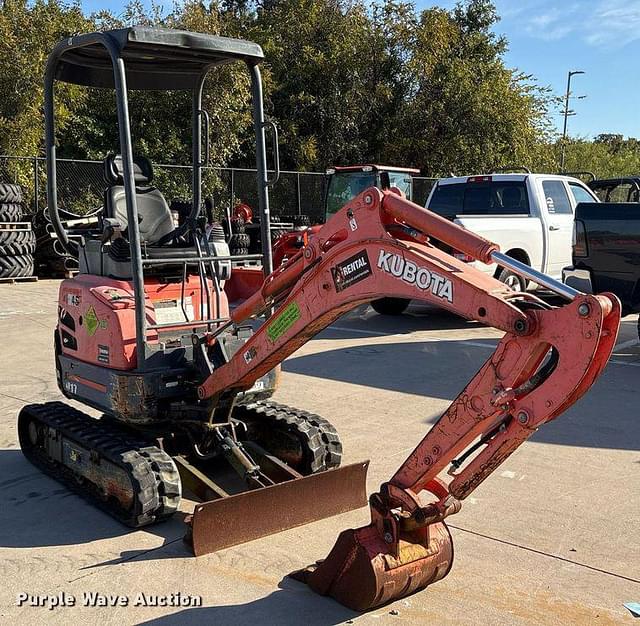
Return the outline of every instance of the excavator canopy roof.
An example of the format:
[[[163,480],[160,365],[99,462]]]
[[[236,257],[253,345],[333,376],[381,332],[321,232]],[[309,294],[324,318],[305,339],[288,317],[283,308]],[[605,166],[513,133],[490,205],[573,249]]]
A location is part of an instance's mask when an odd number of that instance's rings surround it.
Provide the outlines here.
[[[86,34],[65,39],[57,45],[54,54],[57,58],[56,79],[64,82],[93,87],[114,88],[112,59],[107,46],[124,60],[128,87],[132,89],[153,90],[192,89],[205,68],[237,61],[243,61],[251,65],[260,63],[264,57],[261,47],[257,44],[244,40],[178,30],[140,26]]]

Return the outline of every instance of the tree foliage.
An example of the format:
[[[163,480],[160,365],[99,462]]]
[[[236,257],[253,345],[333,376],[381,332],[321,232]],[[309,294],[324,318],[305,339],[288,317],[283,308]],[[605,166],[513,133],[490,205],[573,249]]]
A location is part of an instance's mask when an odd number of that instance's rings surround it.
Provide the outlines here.
[[[599,178],[610,178],[627,175],[638,175],[640,171],[640,140],[633,138],[625,138],[618,134],[601,134],[590,140],[577,138],[567,141],[565,148],[566,159],[565,164],[565,170],[569,172],[576,171],[589,171],[593,173]],[[555,149],[559,154],[562,146],[559,141]]]
[[[67,36],[92,29],[94,23],[82,14],[79,4],[67,6],[56,0],[5,0],[0,11],[0,131],[2,151],[6,153],[26,156],[38,154],[43,142],[43,123],[42,116],[43,94],[43,78],[47,55],[57,42]],[[58,89],[58,125],[64,128],[76,108],[82,106],[83,98],[82,90],[66,85]]]
[[[506,40],[493,32],[499,16],[490,0],[465,0],[450,11],[436,7],[418,11],[414,3],[395,0],[262,0],[178,1],[168,15],[155,5],[148,12],[139,0],[130,3],[120,17],[103,11],[87,18],[76,4],[66,5],[63,0],[5,0],[0,10],[0,150],[6,154],[38,154],[42,149],[42,79],[47,54],[58,40],[74,33],[143,23],[249,39],[262,44],[266,58],[263,70],[267,113],[280,127],[282,166],[290,169],[319,170],[336,163],[381,162],[420,167],[425,175],[479,172],[506,165],[526,165],[535,169],[557,170],[558,149],[550,125],[550,110],[556,99],[531,78],[505,66]],[[252,139],[249,77],[242,65],[216,69],[205,91],[205,105],[211,116],[211,151],[214,164],[252,166],[255,148]],[[186,93],[133,92],[129,97],[134,148],[156,162],[187,163],[190,157],[190,98]],[[114,99],[110,92],[62,85],[57,90],[58,136],[61,156],[97,159],[118,146]],[[582,170],[577,161],[611,153],[614,147],[604,141],[577,141],[567,150],[568,164]],[[620,149],[625,155],[637,149],[626,145]]]

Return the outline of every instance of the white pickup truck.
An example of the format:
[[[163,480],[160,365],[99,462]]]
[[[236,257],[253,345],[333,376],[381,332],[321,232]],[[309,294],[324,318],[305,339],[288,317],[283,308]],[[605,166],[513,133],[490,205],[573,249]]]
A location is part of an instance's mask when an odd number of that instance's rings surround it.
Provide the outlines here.
[[[502,252],[556,279],[562,279],[562,268],[571,264],[573,217],[576,204],[580,202],[598,202],[598,198],[583,182],[575,178],[560,175],[508,173],[439,179],[425,203],[427,208],[498,244]],[[479,269],[496,277],[516,290],[524,290],[527,286],[523,278],[505,269],[475,262]]]

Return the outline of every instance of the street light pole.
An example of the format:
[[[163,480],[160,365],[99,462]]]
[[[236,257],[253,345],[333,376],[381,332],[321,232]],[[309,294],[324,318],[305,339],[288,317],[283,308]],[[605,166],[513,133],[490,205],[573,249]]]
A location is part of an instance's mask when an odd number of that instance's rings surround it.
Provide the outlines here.
[[[570,84],[571,85],[571,77],[578,74],[583,74],[586,72],[579,70],[574,71],[568,71],[568,77],[565,97],[564,118],[561,153],[561,162],[560,166],[561,172],[564,172],[565,164],[565,155],[567,131],[568,118],[569,114]]]

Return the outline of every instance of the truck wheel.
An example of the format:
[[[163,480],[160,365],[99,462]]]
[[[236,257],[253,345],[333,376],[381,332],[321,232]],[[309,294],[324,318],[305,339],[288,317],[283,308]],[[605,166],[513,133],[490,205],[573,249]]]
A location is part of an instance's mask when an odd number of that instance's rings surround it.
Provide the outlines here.
[[[515,291],[522,292],[526,291],[527,283],[525,279],[521,276],[510,270],[506,269],[501,269],[497,277],[500,282],[502,282]]]
[[[33,275],[34,269],[34,263],[32,255],[26,255],[4,256],[0,256],[0,277],[4,278],[29,277]]]
[[[248,248],[250,244],[250,239],[249,235],[236,233],[231,236],[228,242],[230,249],[243,248]]]
[[[383,298],[371,301],[372,308],[379,314],[393,316],[402,314],[407,308],[410,302],[408,299],[387,297],[389,298]]]

